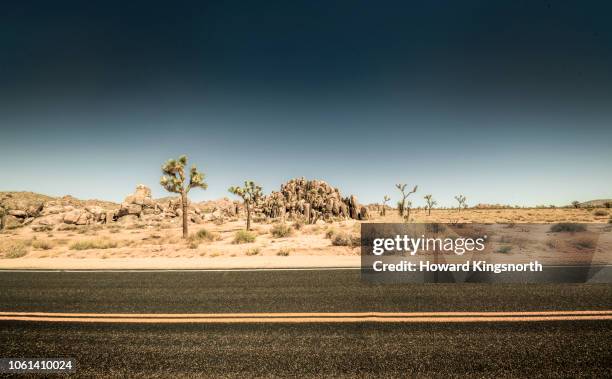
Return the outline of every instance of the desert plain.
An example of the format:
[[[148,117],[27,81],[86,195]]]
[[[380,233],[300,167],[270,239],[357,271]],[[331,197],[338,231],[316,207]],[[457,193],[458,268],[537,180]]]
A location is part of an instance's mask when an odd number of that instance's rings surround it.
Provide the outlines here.
[[[227,199],[190,204],[196,210],[189,222],[189,238],[183,239],[181,217],[167,217],[162,209],[147,216],[146,207],[140,207],[140,214],[134,216],[127,213],[125,218],[107,222],[95,222],[96,214],[108,214],[108,209],[129,208],[139,193],[138,187],[135,194],[129,196],[122,205],[94,200],[84,201],[70,197],[54,198],[27,192],[0,192],[0,197],[14,204],[30,204],[37,201],[44,205],[39,215],[22,224],[4,228],[0,233],[0,269],[191,269],[241,268],[318,267],[360,267],[360,225],[365,222],[384,223],[405,223],[407,218],[399,216],[397,209],[387,206],[383,216],[381,204],[367,205],[367,219],[339,218],[319,219],[312,223],[304,222],[303,218],[286,216],[273,218],[254,215],[250,232],[245,230],[245,211],[239,202]],[[594,241],[573,249],[565,258],[569,262],[580,262],[588,249],[590,263],[610,263],[611,210],[603,207],[523,208],[481,208],[460,209],[411,209],[409,223],[474,224],[501,224],[506,230],[505,235],[492,243],[492,256],[511,261],[525,247],[519,235],[527,228],[538,228],[546,238],[539,242],[538,255],[547,257],[552,261],[561,254],[555,234],[543,229],[559,223],[589,224],[600,236]],[[171,204],[175,199],[149,200],[150,192],[144,190],[145,201],[153,209],[163,202]],[[71,212],[79,214],[74,222],[66,221]],[[85,222],[79,222],[78,216],[88,215]],[[57,224],[43,221],[55,217]]]

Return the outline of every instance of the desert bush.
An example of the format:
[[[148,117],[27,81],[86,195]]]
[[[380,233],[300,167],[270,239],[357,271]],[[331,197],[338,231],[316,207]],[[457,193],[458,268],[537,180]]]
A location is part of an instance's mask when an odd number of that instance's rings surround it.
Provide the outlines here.
[[[562,232],[570,232],[572,233],[577,232],[581,232],[586,230],[585,226],[580,224],[574,223],[558,223],[551,226],[550,231],[555,233]]]
[[[506,254],[511,252],[512,248],[512,246],[508,245],[504,245],[506,246],[501,246],[495,251],[498,253]]]
[[[256,237],[254,234],[246,230],[240,230],[235,233],[233,244],[251,243],[255,241]]]
[[[18,241],[14,242],[10,242],[0,247],[0,253],[3,258],[11,259],[18,258],[25,256],[28,252],[28,246],[22,241]]]
[[[550,248],[555,250],[561,248],[562,244],[560,240],[556,239],[550,239],[546,241],[546,245]]]
[[[284,249],[280,249],[276,254],[278,256],[289,256],[290,252],[290,250],[288,249],[282,248]]]
[[[304,225],[304,221],[301,219],[296,219],[293,223],[293,228],[296,230],[300,230],[302,229]]]
[[[331,239],[336,232],[337,231],[333,228],[329,228],[325,233],[325,237],[329,239]]]
[[[34,240],[32,243],[32,247],[36,249],[45,250],[49,250],[53,248],[53,244],[49,241],[43,240]]]
[[[191,234],[187,241],[187,245],[189,249],[197,249],[201,241],[196,237],[192,235]]]
[[[591,238],[578,238],[574,240],[573,239],[572,243],[574,247],[581,249],[591,249],[595,247],[596,245],[596,241]]]
[[[31,227],[34,232],[49,232],[53,230],[53,226],[49,225],[36,225]]]
[[[84,240],[75,242],[70,245],[70,250],[79,250],[100,249],[106,249],[113,248],[117,247],[117,242],[109,240],[103,239],[96,239],[94,240]]]
[[[245,254],[248,256],[252,256],[257,255],[260,253],[260,248],[257,247],[247,250]]]
[[[608,212],[607,212],[603,210],[597,210],[593,212],[594,216],[598,216],[602,217],[604,216],[608,216]]]
[[[271,233],[274,237],[278,238],[287,237],[294,233],[293,232],[292,228],[286,224],[275,224],[271,229]]]
[[[200,239],[198,240],[214,241],[219,239],[219,234],[208,230],[206,229],[201,229],[195,234],[195,238]]]
[[[331,239],[332,241],[332,245],[335,246],[357,246],[360,244],[359,237],[354,237],[349,234],[349,233],[344,232],[340,232],[334,234]]]

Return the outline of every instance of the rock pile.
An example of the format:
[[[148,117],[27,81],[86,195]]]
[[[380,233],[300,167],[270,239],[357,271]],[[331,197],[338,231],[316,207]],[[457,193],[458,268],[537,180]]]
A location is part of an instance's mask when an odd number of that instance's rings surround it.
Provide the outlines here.
[[[280,191],[275,191],[265,198],[261,206],[261,210],[266,216],[274,218],[281,217],[302,218],[309,223],[313,223],[320,219],[327,221],[340,218],[368,219],[368,211],[366,207],[361,207],[354,195],[345,198],[341,197],[340,191],[322,180],[307,180],[303,178],[290,179],[287,183],[281,185]]]

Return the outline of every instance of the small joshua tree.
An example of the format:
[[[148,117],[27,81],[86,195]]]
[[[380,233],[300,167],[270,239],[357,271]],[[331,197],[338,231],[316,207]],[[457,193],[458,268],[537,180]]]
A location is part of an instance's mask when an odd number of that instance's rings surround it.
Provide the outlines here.
[[[572,204],[573,207],[577,209],[578,208],[580,208],[580,202],[578,201],[573,201]]]
[[[386,203],[390,201],[391,198],[387,195],[384,195],[382,206],[382,209],[380,213],[383,216],[387,215],[386,214]]]
[[[437,203],[433,198],[431,194],[427,194],[429,195],[425,195],[424,198],[426,200],[428,212],[428,215],[431,215],[431,210]]]
[[[181,198],[183,225],[183,238],[188,238],[188,199],[187,195],[192,188],[196,188],[207,189],[207,183],[204,182],[204,173],[198,171],[195,165],[192,165],[189,174],[189,183],[186,183],[185,168],[187,165],[187,156],[181,155],[178,160],[172,159],[168,160],[162,167],[163,176],[159,182],[167,191],[179,194]]]
[[[410,217],[412,202],[410,201],[405,201],[404,208],[405,212],[406,210],[406,214],[404,217],[406,222],[410,222]]]
[[[233,186],[229,188],[229,192],[236,195],[241,197],[243,200],[245,205],[247,216],[246,225],[246,229],[250,231],[250,226],[251,214],[252,208],[258,204],[263,196],[262,191],[262,187],[257,185],[252,181],[244,181],[244,187]]]
[[[415,185],[412,191],[408,192],[406,192],[406,190],[407,184],[396,184],[396,188],[401,192],[402,199],[398,202],[398,211],[401,217],[402,216],[404,215],[405,205],[406,205],[406,201],[410,194],[415,193],[417,190],[418,186]]]
[[[455,196],[455,198],[459,204],[458,209],[459,213],[462,208],[467,208],[466,200],[467,200],[465,196],[460,194],[460,195]]]

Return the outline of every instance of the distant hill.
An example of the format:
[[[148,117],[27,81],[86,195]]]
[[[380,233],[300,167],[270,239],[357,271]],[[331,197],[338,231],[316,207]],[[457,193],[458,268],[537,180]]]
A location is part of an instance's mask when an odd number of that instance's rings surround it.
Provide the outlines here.
[[[595,207],[593,208],[601,207],[605,207],[605,203],[609,203],[612,204],[612,199],[599,199],[597,200],[593,200],[580,203],[581,208],[582,207]]]
[[[0,205],[4,205],[7,209],[21,209],[36,203],[46,203],[52,201],[60,202],[65,205],[71,205],[79,207],[90,206],[100,206],[104,208],[115,208],[120,205],[109,201],[93,199],[84,200],[78,199],[70,195],[66,195],[62,197],[54,197],[37,193],[25,191],[9,191],[7,192],[0,192]]]

